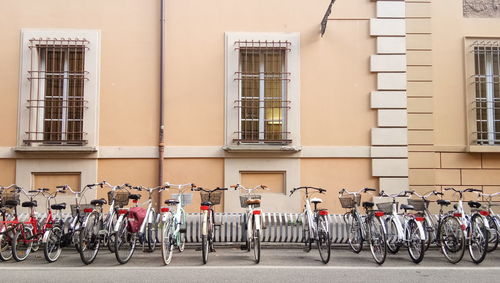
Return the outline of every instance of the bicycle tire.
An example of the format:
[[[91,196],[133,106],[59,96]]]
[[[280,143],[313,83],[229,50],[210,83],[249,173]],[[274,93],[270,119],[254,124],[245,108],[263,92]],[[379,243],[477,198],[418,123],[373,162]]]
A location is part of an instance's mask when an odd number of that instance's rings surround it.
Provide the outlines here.
[[[47,262],[51,263],[57,261],[62,251],[61,242],[62,233],[62,229],[58,226],[54,226],[54,227],[47,231],[48,235],[45,243],[41,244],[43,245],[44,256]]]
[[[418,264],[423,260],[425,251],[425,240],[422,240],[421,233],[420,228],[417,223],[414,219],[410,219],[407,224],[408,226],[407,230],[408,250],[410,257],[413,262]]]
[[[499,228],[496,221],[495,222],[495,218],[490,215],[487,218],[490,230],[488,232],[488,247],[487,251],[490,252],[494,251],[498,247],[499,241]]]
[[[398,241],[398,234],[397,225],[393,218],[394,217],[390,217],[385,220],[386,228],[386,239],[387,251],[392,254],[396,254],[398,253],[401,246],[399,242]]]
[[[318,237],[316,241],[321,260],[325,265],[329,262],[331,254],[331,242],[330,235],[328,231],[328,222],[326,216],[322,215],[317,217],[317,233],[318,233],[317,237]]]
[[[164,262],[165,265],[169,265],[171,261],[173,252],[172,225],[170,221],[163,225],[162,242],[162,258]]]
[[[439,229],[439,243],[441,247],[442,252],[446,258],[450,263],[456,264],[462,259],[465,252],[466,247],[466,243],[465,234],[458,219],[452,216],[446,216],[440,224]]]
[[[8,261],[12,259],[12,243],[13,233],[14,232],[11,231],[7,232],[3,232],[0,236],[0,261]]]
[[[253,228],[252,235],[252,246],[254,254],[254,260],[256,264],[260,264],[259,263],[261,259],[261,245],[260,232],[260,228],[257,228],[255,224],[256,223],[255,218],[256,217],[255,214],[252,218],[252,230]]]
[[[427,224],[427,220],[422,223],[423,227],[425,236],[425,239],[424,248],[426,252],[429,248],[434,239],[436,238],[435,233],[433,233],[434,229]]]
[[[25,239],[29,239],[33,237],[32,230],[28,227],[24,226],[19,230],[16,231],[12,240],[12,254],[14,259],[18,262],[23,261],[29,256],[33,242]],[[24,234],[23,239],[18,239],[22,236],[22,231],[24,231]]]
[[[468,248],[470,256],[473,262],[477,264],[481,263],[485,258],[487,253],[488,245],[488,232],[486,226],[484,222],[484,218],[480,214],[476,213],[472,217],[470,222],[469,239],[469,243]],[[475,248],[477,248],[477,252],[476,254]]]
[[[207,236],[203,235],[201,236],[202,240],[202,258],[203,264],[206,264],[208,260],[209,246]]]
[[[185,247],[185,230],[183,233],[182,229],[185,226],[187,226],[186,218],[186,214],[184,210],[182,210],[181,213],[181,223],[179,223],[179,224],[181,228],[179,231],[179,233],[177,235],[177,247],[179,252],[183,252]]]
[[[373,258],[377,264],[382,265],[385,261],[387,253],[387,248],[383,220],[378,217],[372,216],[367,219],[368,223],[368,235],[371,253]]]
[[[100,245],[100,238],[98,233],[99,229],[99,216],[97,212],[93,212],[87,216],[86,222],[86,226],[80,230],[79,237],[79,244],[80,248],[79,251],[80,257],[83,263],[87,265],[91,264],[95,259],[99,251]]]
[[[114,228],[116,224],[117,220],[117,215],[116,213],[112,213],[105,222],[105,227],[107,227],[107,233],[105,243],[108,249],[111,253],[115,253],[115,237]]]
[[[115,256],[117,260],[120,264],[126,264],[132,257],[135,250],[137,237],[137,233],[133,233],[129,231],[128,226],[128,221],[125,216],[116,231],[115,240]]]
[[[308,217],[306,212],[303,214],[304,220],[302,223],[303,240],[305,244],[304,248],[304,252],[310,252],[312,248],[312,243],[310,235],[310,230]]]
[[[148,223],[147,226],[147,251],[149,252],[153,252],[156,247],[156,243],[157,237],[156,233],[157,229],[155,228],[156,224],[154,223]]]
[[[348,238],[348,242],[351,249],[354,253],[360,253],[363,247],[363,239],[361,227],[361,221],[358,216],[354,213],[350,213],[351,215],[351,219],[349,225]]]

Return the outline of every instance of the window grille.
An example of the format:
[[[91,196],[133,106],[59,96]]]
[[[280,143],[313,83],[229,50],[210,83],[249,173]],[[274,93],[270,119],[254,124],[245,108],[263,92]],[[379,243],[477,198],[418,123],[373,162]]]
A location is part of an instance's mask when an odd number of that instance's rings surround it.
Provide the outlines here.
[[[476,127],[477,131],[474,134],[476,144],[483,145],[496,145],[500,144],[500,56],[500,41],[475,41],[472,45],[472,51],[474,58],[474,70],[473,81],[475,89],[475,99],[473,103],[473,108],[476,113]]]
[[[290,75],[287,71],[287,53],[290,49],[290,42],[286,41],[235,41],[235,49],[239,54],[239,69],[234,78],[238,81],[239,94],[234,106],[238,109],[238,123],[237,137],[234,141],[240,143],[273,143],[284,144],[291,143],[287,129],[287,112],[290,107],[287,98],[287,89]]]
[[[29,97],[27,101],[27,106],[29,113],[29,122],[24,143],[28,145],[35,143],[62,145],[82,145],[86,143],[83,127],[84,112],[87,102],[84,97],[84,86],[89,74],[85,70],[85,53],[88,48],[89,41],[85,39],[33,39],[29,40],[30,58],[30,65],[28,73],[29,89]]]

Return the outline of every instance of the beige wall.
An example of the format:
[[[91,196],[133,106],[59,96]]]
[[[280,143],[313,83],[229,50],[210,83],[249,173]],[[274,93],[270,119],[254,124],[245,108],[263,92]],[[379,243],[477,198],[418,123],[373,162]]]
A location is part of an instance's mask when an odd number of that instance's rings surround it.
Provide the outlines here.
[[[323,202],[321,207],[329,209],[333,213],[343,213],[346,211],[340,205],[338,198],[338,193],[343,187],[350,191],[357,191],[365,187],[378,188],[377,178],[371,177],[371,161],[368,159],[305,159],[301,161],[301,177],[302,184],[312,186],[325,188],[327,191],[326,195],[316,194],[316,196],[322,198]],[[362,201],[371,200],[371,196],[367,194],[363,196]]]
[[[15,160],[9,159],[0,159],[0,186],[7,186],[15,183]]]

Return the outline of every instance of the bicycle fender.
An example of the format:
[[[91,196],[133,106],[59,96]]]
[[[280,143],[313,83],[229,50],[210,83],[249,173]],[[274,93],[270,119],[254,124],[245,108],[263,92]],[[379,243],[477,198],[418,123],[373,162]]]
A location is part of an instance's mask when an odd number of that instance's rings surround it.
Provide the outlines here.
[[[260,231],[261,227],[261,222],[260,215],[254,215],[254,221],[255,229]]]
[[[208,233],[207,220],[208,222],[208,210],[204,210],[203,212],[202,219],[202,229],[201,231],[203,236],[206,236]]]
[[[82,228],[82,229],[86,227],[91,215],[95,212],[93,212],[87,215],[82,223],[80,228]]]
[[[418,227],[421,239],[425,241],[426,239],[426,237],[423,225],[422,226],[422,222],[418,221],[414,221],[417,223],[417,227]]]
[[[46,231],[45,232],[42,238],[42,243],[45,243],[43,244],[47,243],[47,242],[49,235],[50,231],[51,233],[51,229],[50,229]]]
[[[118,219],[113,230],[114,232],[118,232],[120,226],[126,216],[125,214],[121,214]]]

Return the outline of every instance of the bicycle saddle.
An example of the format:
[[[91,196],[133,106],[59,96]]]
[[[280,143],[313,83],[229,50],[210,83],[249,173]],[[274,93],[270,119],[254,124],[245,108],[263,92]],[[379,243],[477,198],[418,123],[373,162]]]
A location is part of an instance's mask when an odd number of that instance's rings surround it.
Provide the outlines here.
[[[441,205],[442,206],[447,206],[451,204],[451,202],[447,200],[443,200],[439,199],[438,201],[437,199],[437,204]]]
[[[401,204],[400,209],[407,210],[413,210],[415,209],[414,206],[411,205]]]
[[[372,202],[363,202],[362,205],[364,208],[372,208],[374,205],[374,203]]]
[[[135,200],[139,200],[141,197],[141,195],[137,194],[130,194],[129,197],[129,199]]]
[[[58,204],[55,204],[51,205],[51,208],[54,210],[62,210],[66,208],[66,203],[62,203]]]
[[[473,208],[477,208],[476,209],[481,207],[481,203],[473,201],[469,201],[468,203],[469,207]]]
[[[201,206],[212,206],[212,202],[208,202],[210,201],[206,202],[201,202]]]
[[[5,206],[9,207],[13,207],[19,205],[19,201],[15,200],[9,200],[5,201]]]
[[[36,207],[37,205],[36,199],[35,201],[27,201],[22,203],[22,207]],[[16,204],[17,206],[17,201]]]
[[[93,200],[89,203],[92,205],[100,206],[101,205],[107,204],[107,201],[103,198],[99,199]]]
[[[315,204],[320,203],[322,203],[322,199],[318,198],[312,198],[311,201],[311,203]]]
[[[168,205],[174,205],[179,204],[179,201],[175,199],[167,199],[164,203]]]
[[[247,205],[253,205],[260,204],[261,202],[261,200],[259,199],[248,199],[246,202]]]

